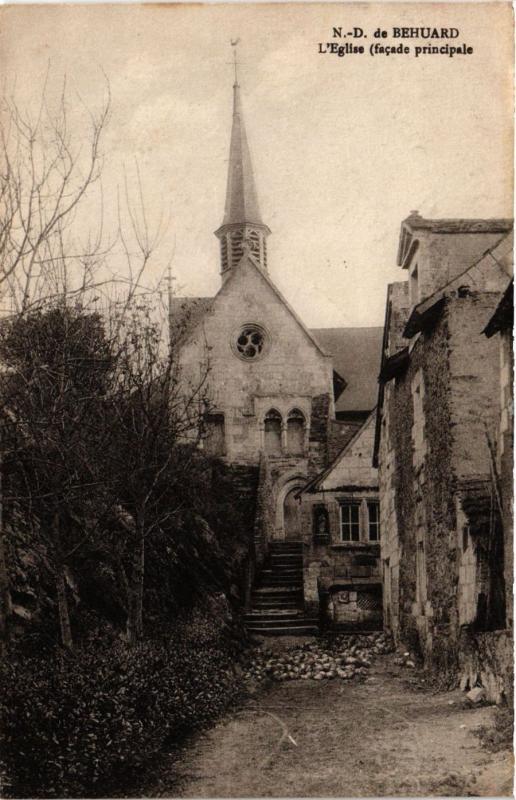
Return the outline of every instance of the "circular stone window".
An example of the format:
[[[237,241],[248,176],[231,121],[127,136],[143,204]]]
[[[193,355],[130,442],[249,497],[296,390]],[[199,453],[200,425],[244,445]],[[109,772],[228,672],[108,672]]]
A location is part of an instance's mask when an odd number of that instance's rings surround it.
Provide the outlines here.
[[[236,335],[233,347],[237,355],[241,358],[248,361],[258,359],[264,353],[267,342],[267,337],[266,333],[259,325],[249,324],[242,327]]]

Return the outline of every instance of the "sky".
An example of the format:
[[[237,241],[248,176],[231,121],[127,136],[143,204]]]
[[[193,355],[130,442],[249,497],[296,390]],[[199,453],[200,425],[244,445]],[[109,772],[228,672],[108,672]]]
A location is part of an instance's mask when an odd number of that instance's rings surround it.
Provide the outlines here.
[[[406,278],[395,262],[400,223],[414,209],[425,217],[512,217],[512,14],[510,4],[306,4],[55,6],[14,6],[0,8],[0,66],[5,85],[14,86],[21,103],[36,103],[49,65],[49,86],[59,87],[65,73],[70,96],[92,108],[100,107],[108,78],[113,108],[105,142],[104,186],[106,223],[116,225],[113,200],[124,171],[134,179],[136,162],[141,173],[146,213],[152,227],[164,213],[170,224],[150,268],[157,276],[170,261],[177,291],[190,296],[214,294],[220,286],[218,242],[213,233],[222,222],[230,132],[233,72],[230,39],[239,37],[238,57],[244,112],[263,220],[272,230],[268,245],[270,275],[308,327],[370,326],[383,324],[387,283]],[[360,27],[367,33],[367,48],[377,27],[389,31],[388,44],[400,44],[389,36],[393,26],[443,26],[459,28],[458,42],[474,47],[472,56],[339,56],[318,53],[318,42],[331,42],[333,26]]]

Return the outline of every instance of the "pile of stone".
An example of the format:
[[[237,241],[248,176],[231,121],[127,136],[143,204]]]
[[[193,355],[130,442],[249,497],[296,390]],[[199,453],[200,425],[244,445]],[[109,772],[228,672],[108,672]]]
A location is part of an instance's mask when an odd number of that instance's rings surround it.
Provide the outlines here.
[[[364,679],[367,675],[374,658],[392,651],[392,644],[388,636],[383,633],[369,634],[344,634],[314,643],[308,643],[281,650],[262,649],[254,653],[244,668],[244,679],[260,682],[267,679],[278,681],[301,679],[312,679],[320,681],[326,679],[357,680]]]

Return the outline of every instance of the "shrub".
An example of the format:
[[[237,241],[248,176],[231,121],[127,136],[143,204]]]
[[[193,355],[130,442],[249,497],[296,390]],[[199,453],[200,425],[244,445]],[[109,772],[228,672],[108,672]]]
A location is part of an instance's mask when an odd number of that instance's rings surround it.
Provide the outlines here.
[[[196,645],[184,634],[162,642],[145,642],[131,650],[122,643],[101,650],[94,641],[71,656],[60,651],[47,658],[34,658],[4,663],[1,672],[2,687],[0,744],[6,783],[2,794],[13,797],[36,797],[103,796],[136,788],[143,769],[161,750],[165,742],[177,741],[186,734],[207,724],[225,710],[236,694],[235,679],[226,647],[206,631]]]

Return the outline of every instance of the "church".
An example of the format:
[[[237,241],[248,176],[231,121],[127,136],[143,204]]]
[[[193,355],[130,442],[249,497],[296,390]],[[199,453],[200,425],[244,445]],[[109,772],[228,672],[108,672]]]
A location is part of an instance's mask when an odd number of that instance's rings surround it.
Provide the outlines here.
[[[376,625],[381,621],[381,587],[379,575],[379,519],[376,469],[371,468],[374,431],[372,412],[375,407],[383,328],[356,328],[308,329],[274,283],[275,265],[268,262],[267,243],[270,229],[262,217],[244,119],[240,86],[235,75],[226,198],[222,225],[214,232],[220,243],[220,289],[214,297],[171,297],[170,302],[171,338],[178,346],[182,378],[195,385],[201,366],[209,360],[208,391],[210,406],[202,447],[229,464],[256,470],[257,478],[253,565],[247,617],[249,627],[259,633],[312,632],[321,621],[346,627]]]

